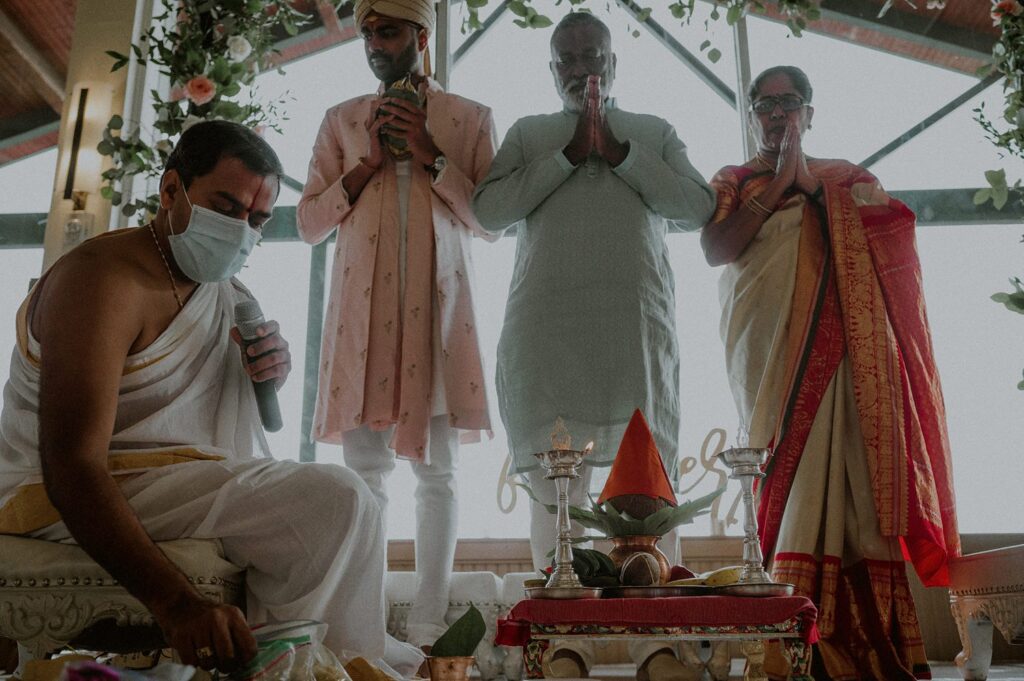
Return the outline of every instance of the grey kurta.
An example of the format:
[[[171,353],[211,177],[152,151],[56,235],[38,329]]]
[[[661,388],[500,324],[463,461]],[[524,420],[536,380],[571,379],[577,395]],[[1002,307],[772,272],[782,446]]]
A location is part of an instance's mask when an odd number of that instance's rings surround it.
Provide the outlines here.
[[[488,231],[500,231],[518,223],[516,259],[498,351],[497,386],[500,410],[518,473],[539,466],[533,454],[550,448],[550,436],[556,417],[563,417],[577,446],[595,440],[592,465],[610,465],[634,408],[643,409],[669,472],[675,471],[679,426],[679,361],[675,325],[674,277],[665,242],[666,232],[697,230],[711,217],[716,195],[686,158],[686,149],[669,123],[657,117],[619,111],[609,104],[608,121],[616,137],[631,144],[627,158],[615,169],[596,156],[574,168],[561,151],[573,136],[578,115],[566,112],[522,118],[510,129],[483,183],[475,190],[474,207],[479,221]]]

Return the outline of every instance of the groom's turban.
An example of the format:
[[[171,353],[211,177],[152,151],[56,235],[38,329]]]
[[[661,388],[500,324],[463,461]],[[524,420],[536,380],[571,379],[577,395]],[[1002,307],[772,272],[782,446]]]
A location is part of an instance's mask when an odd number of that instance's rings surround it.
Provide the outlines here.
[[[356,0],[354,8],[354,18],[357,26],[361,26],[366,16],[372,12],[380,15],[412,22],[426,29],[428,34],[432,34],[436,21],[436,16],[433,2],[429,0]]]

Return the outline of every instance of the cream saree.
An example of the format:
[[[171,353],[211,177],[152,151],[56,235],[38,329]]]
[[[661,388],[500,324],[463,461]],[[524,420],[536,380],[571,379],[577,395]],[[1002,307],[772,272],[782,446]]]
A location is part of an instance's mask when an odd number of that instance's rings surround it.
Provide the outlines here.
[[[749,429],[751,446],[770,446],[775,450],[759,493],[759,520],[763,550],[775,580],[792,583],[818,605],[821,640],[817,647],[816,679],[918,679],[930,676],[903,560],[909,557],[926,585],[947,583],[946,558],[959,553],[942,397],[932,355],[913,234],[914,214],[887,195],[869,173],[843,161],[811,161],[811,170],[826,185],[824,209],[798,193],[786,195],[738,260],[725,268],[720,281],[721,327],[730,382],[741,420]],[[729,166],[712,179],[720,200],[714,221],[722,219],[763,188],[772,175]]]

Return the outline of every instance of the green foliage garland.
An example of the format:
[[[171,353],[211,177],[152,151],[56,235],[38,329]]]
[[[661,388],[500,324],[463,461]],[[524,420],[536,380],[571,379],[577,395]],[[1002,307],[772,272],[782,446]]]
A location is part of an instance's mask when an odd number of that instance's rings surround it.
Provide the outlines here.
[[[1009,280],[1015,291],[1007,293],[1003,292],[994,293],[991,297],[992,300],[1003,305],[1009,310],[1020,314],[1024,314],[1024,289],[1020,278],[1014,277]],[[1024,379],[1017,384],[1018,390],[1024,390]]]
[[[984,131],[986,136],[1000,151],[1001,156],[1010,156],[1024,159],[1024,72],[1024,7],[1019,0],[999,0],[993,3],[991,14],[995,25],[1000,27],[1000,37],[993,47],[991,63],[984,67],[984,73],[997,73],[1003,76],[1004,107],[998,122],[991,120],[986,113],[982,104],[974,110],[976,120]],[[1011,186],[1008,182],[1005,170],[993,170],[985,173],[989,186],[978,191],[973,200],[979,205],[991,200],[997,209],[1001,209],[1012,200],[1024,208],[1024,194],[1019,177]]]
[[[157,90],[151,91],[152,105],[156,113],[155,132],[146,134],[137,124],[127,126],[121,116],[112,116],[97,147],[100,154],[111,157],[113,166],[102,174],[105,183],[100,193],[127,216],[153,214],[159,206],[158,193],[133,199],[122,194],[123,183],[129,176],[158,177],[178,135],[192,123],[208,119],[220,119],[238,122],[250,127],[267,127],[277,130],[282,100],[262,101],[255,96],[253,85],[256,76],[271,65],[275,31],[280,27],[292,36],[308,18],[285,0],[161,0],[163,12],[154,18],[153,25],[131,48],[131,54],[107,51],[113,61],[112,72],[125,67],[133,56],[141,64],[156,66],[170,81],[170,94],[165,100]]]
[[[570,519],[589,529],[594,529],[601,533],[603,538],[631,536],[662,536],[679,525],[692,523],[695,518],[710,512],[711,504],[727,489],[724,485],[713,492],[697,499],[682,503],[677,506],[667,506],[642,519],[633,518],[629,513],[618,511],[610,502],[598,503],[590,496],[590,510],[570,505],[568,509]],[[519,484],[534,501],[540,503],[536,496],[526,484]],[[546,510],[553,514],[557,513],[557,505],[545,504]]]
[[[991,14],[994,24],[1001,29],[1000,38],[992,49],[993,60],[984,70],[1003,75],[1004,106],[1001,124],[1009,126],[1001,129],[984,113],[984,104],[975,109],[975,119],[981,126],[987,138],[1000,150],[1000,154],[1024,159],[1024,7],[1019,0],[993,0]],[[1024,212],[1024,190],[1021,178],[1017,178],[1011,186],[1008,182],[1005,169],[986,171],[985,176],[989,186],[975,192],[974,203],[979,206],[990,200],[996,208],[1001,210],[1007,203],[1012,203]],[[1001,292],[992,295],[991,299],[1012,311],[1024,314],[1024,292],[1019,278],[1010,278],[1015,291],[1009,293]],[[1024,391],[1024,380],[1016,386]]]

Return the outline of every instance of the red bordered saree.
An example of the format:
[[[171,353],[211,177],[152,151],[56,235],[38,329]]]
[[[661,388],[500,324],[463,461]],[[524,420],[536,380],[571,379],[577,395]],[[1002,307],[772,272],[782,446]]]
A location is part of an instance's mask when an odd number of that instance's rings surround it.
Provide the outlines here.
[[[808,202],[802,194],[785,195],[744,253],[724,270],[719,288],[723,307],[722,329],[731,386],[753,446],[775,446],[760,491],[758,515],[763,550],[776,580],[792,583],[819,606],[818,674],[834,679],[930,679],[903,560],[909,558],[926,586],[948,584],[947,559],[959,553],[944,406],[929,335],[914,235],[914,215],[905,205],[887,196],[871,173],[844,161],[810,161],[811,170],[825,185],[825,208]],[[772,176],[740,167],[726,167],[712,181],[720,201],[713,221],[718,221],[761,192]]]

